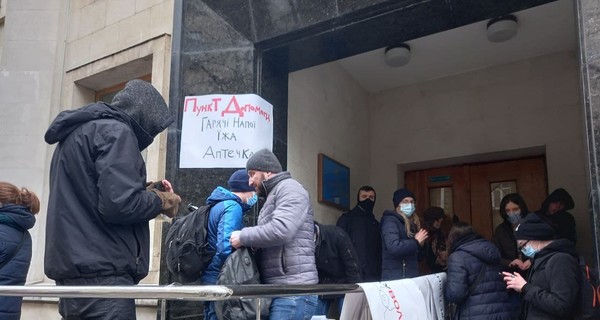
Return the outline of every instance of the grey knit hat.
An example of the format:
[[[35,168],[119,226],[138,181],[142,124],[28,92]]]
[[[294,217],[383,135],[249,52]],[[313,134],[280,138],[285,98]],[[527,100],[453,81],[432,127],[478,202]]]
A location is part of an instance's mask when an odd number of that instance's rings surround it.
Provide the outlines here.
[[[162,95],[149,83],[138,79],[137,79],[129,81],[121,91],[116,94],[111,103],[111,105],[121,110],[127,114],[140,125],[140,127],[144,130],[153,138],[170,125],[174,120]]]
[[[256,171],[267,172],[278,173],[282,171],[282,167],[280,163],[274,153],[269,150],[265,148],[258,151],[253,154],[247,161],[246,168],[248,171],[252,170]]]

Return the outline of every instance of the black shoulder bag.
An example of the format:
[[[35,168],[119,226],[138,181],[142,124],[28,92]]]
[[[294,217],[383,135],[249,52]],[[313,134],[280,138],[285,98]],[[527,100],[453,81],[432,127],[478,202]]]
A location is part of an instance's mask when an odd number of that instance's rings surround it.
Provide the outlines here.
[[[484,274],[485,274],[487,268],[487,264],[484,263],[474,282],[473,283],[469,288],[466,296],[466,300],[471,295],[474,289],[475,289],[482,279]],[[449,303],[447,309],[449,317],[448,319],[451,320],[458,320],[460,317],[460,309],[457,303]]]

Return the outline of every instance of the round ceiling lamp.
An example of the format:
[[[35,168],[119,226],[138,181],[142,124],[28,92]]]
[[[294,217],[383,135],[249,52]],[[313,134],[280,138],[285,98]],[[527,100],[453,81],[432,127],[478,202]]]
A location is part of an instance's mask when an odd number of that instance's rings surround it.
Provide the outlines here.
[[[518,22],[516,16],[512,15],[506,15],[490,20],[487,24],[487,37],[489,41],[494,43],[503,42],[508,40],[512,38],[517,34],[518,28]]]
[[[410,59],[411,50],[409,45],[403,43],[401,44],[392,46],[385,48],[385,62],[388,66],[393,67],[398,67],[406,65]]]

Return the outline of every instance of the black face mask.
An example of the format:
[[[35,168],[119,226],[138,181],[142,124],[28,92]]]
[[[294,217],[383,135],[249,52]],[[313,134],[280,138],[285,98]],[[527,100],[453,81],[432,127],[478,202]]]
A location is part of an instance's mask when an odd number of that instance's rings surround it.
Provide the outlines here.
[[[363,209],[363,211],[370,213],[372,213],[374,206],[375,202],[369,199],[365,199],[365,200],[359,202],[358,204],[361,209]]]

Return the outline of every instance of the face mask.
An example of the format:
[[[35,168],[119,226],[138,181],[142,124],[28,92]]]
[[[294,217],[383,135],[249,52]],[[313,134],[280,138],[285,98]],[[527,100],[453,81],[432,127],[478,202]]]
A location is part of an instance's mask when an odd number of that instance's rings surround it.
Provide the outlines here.
[[[411,203],[407,204],[400,204],[400,211],[406,215],[408,217],[412,216],[415,210],[415,205]]]
[[[252,206],[257,203],[258,199],[258,197],[255,193],[253,196],[247,199],[247,204],[250,206]]]
[[[365,200],[359,202],[358,205],[366,212],[370,213],[373,211],[374,205],[375,202],[369,199],[365,199]]]
[[[519,223],[521,219],[520,218],[520,212],[516,212],[516,213],[507,215],[508,219],[509,222],[514,225]]]
[[[537,250],[533,249],[534,248],[530,245],[527,245],[522,248],[521,247],[521,252],[526,256],[530,258],[533,258],[537,252]]]

